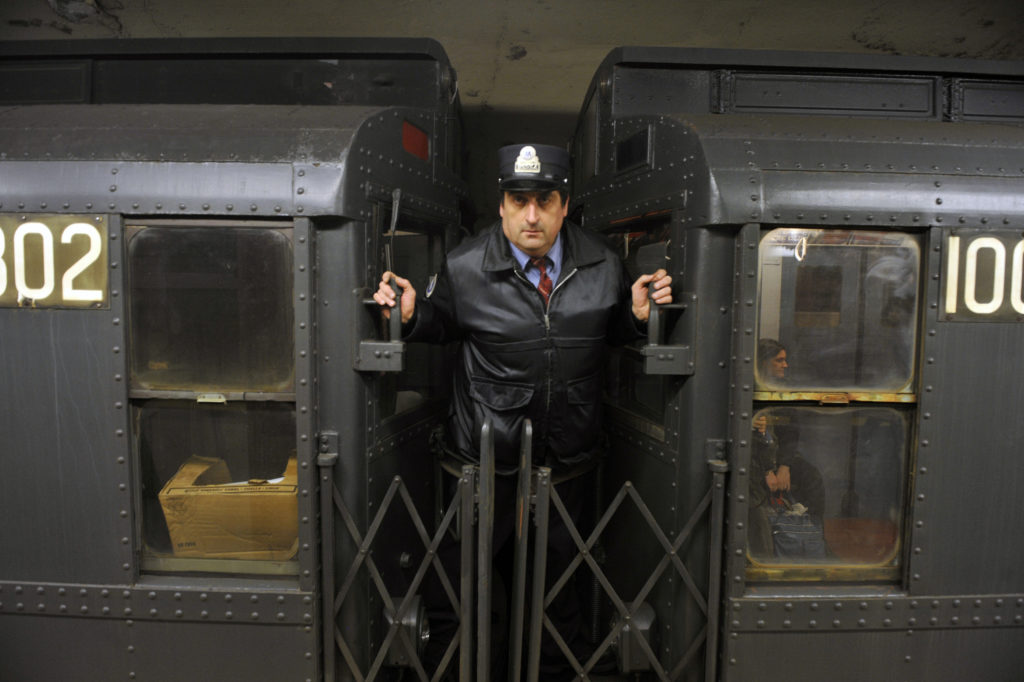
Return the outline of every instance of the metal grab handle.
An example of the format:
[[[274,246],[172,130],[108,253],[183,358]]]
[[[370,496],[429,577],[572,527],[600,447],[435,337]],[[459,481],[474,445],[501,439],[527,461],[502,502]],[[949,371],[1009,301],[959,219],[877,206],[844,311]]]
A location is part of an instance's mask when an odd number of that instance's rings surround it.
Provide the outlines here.
[[[359,371],[386,372],[402,372],[405,368],[405,345],[401,338],[401,303],[402,289],[392,282],[392,287],[396,292],[398,298],[397,305],[392,310],[388,320],[386,340],[363,340],[359,341],[357,353],[354,361],[354,368]],[[365,297],[365,290],[361,290],[364,294],[363,304],[371,307],[376,315],[380,307],[372,298]]]
[[[392,280],[391,287],[395,291],[396,299],[396,306],[391,311],[388,322],[388,336],[387,340],[390,342],[401,342],[402,317],[401,306],[401,300],[403,293],[403,289]]]
[[[641,352],[644,357],[644,373],[650,375],[690,375],[694,373],[693,351],[692,344],[682,345],[666,345],[663,341],[663,324],[662,315],[664,310],[688,310],[689,304],[685,302],[664,304],[654,303],[652,291],[651,293],[648,321],[648,339]],[[684,298],[696,300],[694,296],[689,295]]]
[[[660,345],[661,333],[661,311],[662,305],[655,302],[653,298],[653,291],[649,291],[649,298],[648,337],[648,346],[656,346]]]
[[[405,368],[404,344],[401,340],[401,303],[402,289],[392,281],[391,286],[396,291],[398,316],[392,311],[385,340],[360,340],[353,363],[354,367],[357,371],[384,372],[402,372]],[[392,191],[392,207],[390,229],[383,247],[384,257],[384,270],[393,273],[393,244],[396,231],[402,193],[400,187]],[[375,314],[378,307],[375,301],[367,295],[365,288],[355,292],[363,297],[363,304],[373,307]]]

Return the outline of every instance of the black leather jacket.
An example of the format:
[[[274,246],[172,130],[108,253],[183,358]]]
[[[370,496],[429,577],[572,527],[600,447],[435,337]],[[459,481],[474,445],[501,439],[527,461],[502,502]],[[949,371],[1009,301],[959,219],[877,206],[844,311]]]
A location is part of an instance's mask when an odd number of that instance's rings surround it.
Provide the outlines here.
[[[499,468],[507,470],[518,463],[522,422],[527,416],[533,421],[533,462],[562,470],[596,456],[601,442],[600,413],[604,364],[609,344],[620,344],[643,335],[643,325],[632,315],[630,287],[620,260],[593,234],[567,221],[562,224],[563,264],[546,310],[542,295],[529,282],[513,256],[500,222],[451,251],[431,293],[418,299],[414,318],[407,323],[405,341],[461,342],[455,376],[449,435],[458,456],[465,461],[478,461],[480,429],[486,417],[492,416],[496,458]]]

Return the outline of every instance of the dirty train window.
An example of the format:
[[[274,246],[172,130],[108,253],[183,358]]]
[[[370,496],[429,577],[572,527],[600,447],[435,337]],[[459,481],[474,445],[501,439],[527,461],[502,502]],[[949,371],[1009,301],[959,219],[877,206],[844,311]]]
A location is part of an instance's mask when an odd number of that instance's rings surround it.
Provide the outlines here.
[[[127,226],[128,244],[131,391],[136,452],[141,482],[143,569],[149,571],[187,571],[294,574],[297,538],[292,248],[290,224],[200,224],[180,223]]]
[[[755,399],[751,425],[750,488],[748,498],[748,571],[756,578],[786,578],[786,567],[829,566],[831,570],[848,566],[850,578],[897,578],[898,572],[914,386],[914,371],[919,281],[920,246],[916,236],[895,232],[781,228],[765,233],[759,248]]]

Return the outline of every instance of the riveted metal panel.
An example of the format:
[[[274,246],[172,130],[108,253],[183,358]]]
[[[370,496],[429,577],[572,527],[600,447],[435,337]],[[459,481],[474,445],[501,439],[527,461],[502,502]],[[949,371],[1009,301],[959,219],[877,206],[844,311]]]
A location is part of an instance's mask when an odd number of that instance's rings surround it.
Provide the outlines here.
[[[339,494],[344,499],[359,528],[366,528],[372,515],[367,513],[367,451],[372,432],[372,405],[366,405],[367,388],[362,377],[351,369],[352,346],[358,338],[369,338],[373,332],[371,312],[356,293],[373,275],[366,266],[367,228],[363,222],[355,220],[317,222],[316,273],[318,331],[315,399],[319,432],[332,431],[339,433],[337,465],[324,469],[319,494],[330,499]],[[368,650],[369,624],[375,617],[378,623],[383,614],[379,609],[371,613],[368,603],[373,588],[363,581],[341,610],[334,614],[323,613],[332,633],[334,625],[353,642],[353,647],[361,656]],[[324,573],[329,572],[335,587],[344,585],[349,567],[358,553],[358,544],[353,542],[344,523],[336,521],[333,528],[334,564],[322,566]],[[329,595],[333,606],[335,595]],[[339,670],[345,664],[339,660]]]
[[[639,132],[649,131],[651,152],[649,162],[620,172],[615,171],[617,160],[613,154],[599,160],[600,174],[584,187],[578,187],[572,201],[585,207],[582,219],[585,226],[601,228],[605,225],[664,214],[675,209],[687,209],[678,216],[683,223],[696,224],[707,223],[715,204],[708,187],[707,176],[708,163],[701,148],[701,140],[689,123],[670,117],[637,116],[602,124],[601,134],[620,141],[628,140]]]
[[[972,80],[955,80],[952,87],[954,94],[959,96],[960,108],[959,113],[964,120],[1024,121],[1024,84],[1009,82],[988,82]]]
[[[316,511],[317,507],[316,431],[317,427],[315,419],[316,407],[315,393],[316,375],[314,344],[318,301],[315,276],[315,231],[310,220],[300,218],[295,221],[293,246],[295,257],[295,287],[293,292],[295,311],[295,399],[299,496],[299,523],[298,528],[300,577],[300,590],[312,591],[318,579],[319,560]],[[314,613],[313,607],[306,605],[307,613]]]
[[[62,105],[46,107],[16,106],[7,109],[0,127],[0,152],[5,160],[56,160],[170,162],[276,163],[298,161],[338,162],[343,159],[350,143],[351,131],[377,108],[352,106],[346,108],[221,105],[114,105]],[[119,177],[110,177],[106,185],[117,184]]]
[[[929,682],[935,680],[1018,680],[1024,661],[1024,650],[1019,645],[1021,633],[1019,629],[958,631],[938,630],[924,632],[906,629],[892,632],[820,633],[811,636],[781,633],[736,635],[727,642],[722,672],[722,682],[757,680],[761,682],[818,682],[822,680],[888,680],[903,682]]]
[[[130,652],[127,657],[128,673],[123,679],[160,682],[191,682],[197,680],[243,680],[257,682],[310,682],[318,679],[317,632],[314,627],[294,625],[189,624],[185,627],[175,623],[128,621],[121,626],[127,629]]]
[[[1024,544],[1004,534],[1001,519],[1024,519],[1024,469],[1016,463],[1024,438],[1024,424],[1019,417],[1019,407],[1024,401],[1024,386],[1019,378],[1024,370],[1024,358],[1019,351],[1024,340],[1024,328],[1014,322],[970,323],[945,322],[939,307],[939,258],[946,258],[949,230],[931,230],[926,326],[921,362],[920,418],[913,499],[913,538],[910,558],[911,588],[915,593],[936,594],[997,593],[1022,589],[1020,566],[1024,563]]]
[[[123,621],[99,621],[88,619],[73,620],[33,616],[0,615],[0,676],[6,682],[36,682],[40,680],[79,680],[83,682],[108,682],[112,680],[127,680],[130,666],[128,658],[130,643],[129,633]]]
[[[871,113],[879,115],[935,118],[940,114],[941,98],[940,80],[936,78],[888,78],[853,76],[820,76],[746,73],[738,72],[730,77],[732,109],[737,112],[749,111],[783,113],[813,113],[817,115],[849,115],[859,113]]]
[[[839,590],[820,586],[810,586],[796,589],[766,586],[750,589],[747,597],[729,600],[726,616],[731,632],[801,632],[895,630],[902,628],[931,629],[1021,628],[1024,623],[1024,599],[1021,594],[1014,594],[911,597],[896,590],[868,587]]]
[[[0,480],[0,515],[9,520],[0,526],[0,573],[5,579],[56,582],[120,583],[132,578],[133,558],[127,396],[121,224],[116,217],[108,217],[110,308],[69,310],[16,308],[1,308],[0,396],[5,408],[0,411],[0,435],[4,473]]]
[[[747,548],[747,497],[750,489],[751,431],[750,422],[753,406],[753,388],[752,381],[756,343],[754,332],[756,309],[758,254],[760,224],[748,224],[743,227],[735,239],[733,286],[734,295],[731,318],[733,325],[731,332],[730,383],[731,390],[729,414],[732,428],[729,441],[729,457],[730,471],[726,521],[725,586],[723,591],[726,596],[738,597],[744,592]],[[729,614],[724,614],[723,621],[728,628]]]
[[[273,581],[216,579],[201,582],[184,578],[146,577],[134,585],[98,585],[0,581],[0,613],[20,615],[42,615],[94,620],[136,619],[150,621],[195,622],[240,622],[274,624],[310,624],[314,621],[316,604],[311,593],[295,591],[293,582],[286,579]]]

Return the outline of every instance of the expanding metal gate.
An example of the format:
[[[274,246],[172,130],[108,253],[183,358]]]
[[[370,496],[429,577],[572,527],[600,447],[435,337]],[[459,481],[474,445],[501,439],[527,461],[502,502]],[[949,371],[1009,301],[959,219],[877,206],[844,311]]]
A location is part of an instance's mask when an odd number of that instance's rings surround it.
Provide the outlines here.
[[[645,674],[648,679],[677,680],[703,666],[705,680],[715,680],[719,603],[720,549],[727,464],[721,460],[710,460],[711,485],[682,528],[673,535],[662,527],[633,484],[625,481],[585,535],[568,511],[548,467],[530,467],[532,428],[528,421],[524,425],[517,483],[514,561],[508,627],[508,680],[540,680],[541,637],[546,631],[578,674],[577,679],[592,680],[599,664],[613,657],[617,673],[605,673],[598,679],[624,679],[621,675]],[[458,657],[457,677],[460,681],[501,679],[505,675],[492,673],[492,549],[495,467],[490,423],[482,430],[480,466],[461,466],[453,495],[442,509],[432,531],[418,511],[400,475],[394,477],[365,531],[361,530],[331,475],[337,458],[336,435],[326,434],[321,437],[321,503],[324,571],[323,587],[325,679],[334,680],[338,655],[348,678],[365,682],[397,678],[396,667],[411,673],[416,680],[443,681],[449,664]],[[630,507],[643,522],[636,532],[650,532],[663,554],[635,594],[621,594],[602,568],[602,537],[611,522]],[[612,604],[612,621],[600,629],[597,616],[592,612],[594,649],[586,660],[578,660],[546,611],[570,582],[575,571],[584,565],[594,577],[595,596]],[[655,608],[648,601],[656,584],[667,575],[680,579],[706,622],[682,653],[670,660],[659,655],[652,637],[655,617],[671,619],[671,609]],[[394,594],[374,556],[385,518],[399,510],[406,514],[425,550],[404,593]],[[363,577],[372,585],[384,606],[383,637],[375,651],[363,661],[351,644],[354,634],[339,626],[339,616]],[[430,630],[419,593],[429,570],[435,571],[459,623],[438,664],[426,666],[421,655]],[[701,523],[709,524],[711,545],[708,589],[702,592],[682,558],[684,549]],[[575,557],[560,575],[547,576],[548,530],[554,514],[564,523],[574,543]],[[459,542],[460,575],[448,576],[438,557],[438,549],[448,532],[454,532]],[[335,524],[343,527],[357,550],[354,556],[333,556]],[[335,561],[345,566],[339,583],[330,567]],[[629,547],[615,547],[616,552],[629,553]]]

